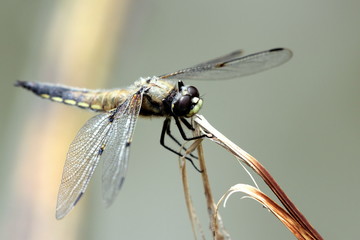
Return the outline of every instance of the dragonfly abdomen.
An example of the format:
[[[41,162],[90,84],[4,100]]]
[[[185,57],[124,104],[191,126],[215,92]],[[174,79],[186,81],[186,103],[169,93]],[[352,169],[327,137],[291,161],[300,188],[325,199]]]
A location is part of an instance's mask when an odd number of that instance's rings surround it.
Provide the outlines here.
[[[48,99],[57,102],[92,110],[95,111],[108,111],[115,108],[126,99],[127,94],[127,90],[99,90],[97,91],[77,88],[73,88],[59,85],[44,83],[31,82],[25,81],[17,81],[15,86],[19,86],[24,88],[45,99]]]

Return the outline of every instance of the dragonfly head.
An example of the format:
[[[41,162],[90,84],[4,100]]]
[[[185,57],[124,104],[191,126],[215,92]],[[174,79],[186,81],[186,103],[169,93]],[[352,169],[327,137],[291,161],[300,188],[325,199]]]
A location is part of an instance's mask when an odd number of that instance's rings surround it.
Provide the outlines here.
[[[198,113],[202,106],[203,101],[202,100],[199,96],[199,92],[198,91],[194,86],[184,85],[179,87],[179,91],[175,96],[172,102],[171,106],[171,110],[174,114],[175,115],[179,117],[191,117],[195,114]]]

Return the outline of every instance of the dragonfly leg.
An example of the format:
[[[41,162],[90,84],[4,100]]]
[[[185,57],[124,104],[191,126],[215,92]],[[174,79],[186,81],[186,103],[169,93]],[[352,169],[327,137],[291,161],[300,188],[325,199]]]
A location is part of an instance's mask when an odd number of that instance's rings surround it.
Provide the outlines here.
[[[187,137],[181,125],[181,122],[179,121],[181,120],[184,124],[189,130],[193,131],[195,130],[191,124],[184,118],[180,118],[180,119],[178,117],[174,117],[176,124],[183,139],[188,141],[192,140],[201,139],[199,138],[209,137],[206,135],[205,134],[193,137]]]
[[[182,146],[182,145],[171,133],[170,124],[171,120],[169,118],[169,123],[167,123],[166,133],[177,145]],[[193,158],[198,159],[198,157],[192,154],[192,153],[188,154]],[[181,148],[186,151],[187,149],[184,147]]]
[[[165,144],[165,134],[169,135],[179,146],[181,146],[180,142],[173,136],[171,135],[170,128],[170,124],[171,120],[170,118],[166,118],[164,121],[160,139],[160,143],[163,147],[177,155],[181,157],[183,157],[183,155],[166,145]],[[194,163],[192,159],[188,157],[185,157],[185,159],[189,161],[198,172],[202,172]],[[192,157],[197,158],[197,157],[191,154],[190,154]],[[186,151],[187,149],[184,147],[182,148]]]

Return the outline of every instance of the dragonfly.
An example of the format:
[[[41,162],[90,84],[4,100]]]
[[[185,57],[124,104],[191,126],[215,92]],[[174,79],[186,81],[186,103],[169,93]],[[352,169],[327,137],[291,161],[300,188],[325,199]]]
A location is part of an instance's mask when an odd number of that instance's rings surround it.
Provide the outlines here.
[[[284,47],[272,49],[244,56],[242,51],[238,50],[203,63],[171,73],[153,77],[141,78],[130,86],[126,88],[103,90],[93,90],[77,88],[54,84],[24,81],[17,81],[14,85],[31,91],[42,98],[65,104],[95,111],[100,113],[86,122],[70,145],[66,158],[58,194],[56,210],[56,218],[61,219],[70,212],[83,196],[98,163],[100,159],[103,163],[102,178],[102,194],[106,205],[110,206],[121,189],[127,172],[130,148],[137,120],[140,116],[148,116],[163,117],[164,121],[160,138],[160,144],[167,149],[180,156],[182,155],[165,144],[165,136],[167,135],[179,145],[182,144],[171,134],[170,125],[173,118],[183,140],[191,140],[204,136],[187,137],[183,128],[182,124],[191,130],[195,130],[188,120],[200,111],[203,101],[196,87],[184,84],[182,80],[222,80],[245,76],[263,71],[280,65],[288,61],[292,56],[292,52]]]

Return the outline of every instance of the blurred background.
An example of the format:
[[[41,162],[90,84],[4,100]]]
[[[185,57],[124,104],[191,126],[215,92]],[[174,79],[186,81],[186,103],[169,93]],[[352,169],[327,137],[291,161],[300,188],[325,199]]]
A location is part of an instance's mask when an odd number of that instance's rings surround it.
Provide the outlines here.
[[[217,57],[238,49],[251,53],[277,47],[288,47],[294,52],[294,57],[286,64],[274,69],[248,77],[226,81],[192,82],[204,96],[204,105],[201,112],[217,129],[263,163],[306,217],[325,239],[357,239],[360,211],[358,206],[360,157],[358,152],[360,144],[360,58],[359,1],[287,1],[283,0],[267,1],[234,0],[230,1],[170,1],[160,0],[52,1],[36,0],[32,1],[2,0],[0,4],[0,76],[0,153],[0,239],[193,239],[184,200],[177,157],[161,147],[159,141],[162,119],[140,119],[137,123],[126,182],[114,204],[106,209],[101,198],[101,163],[93,177],[87,192],[75,208],[63,220],[55,221],[55,208],[58,188],[68,147],[80,128],[94,113],[43,100],[13,85],[17,79],[32,81],[58,83],[87,88],[117,88],[127,86],[139,78],[167,73]],[[232,196],[226,207],[219,209],[226,228],[233,239],[293,239],[292,234],[270,213],[253,200],[240,200],[241,194]],[[250,179],[232,156],[209,141],[205,141],[205,152],[214,197],[216,202],[228,188],[237,183],[251,183]],[[192,197],[204,230],[210,239],[205,201],[200,176],[194,169],[189,168]],[[268,194],[266,186],[259,180],[260,188]]]

